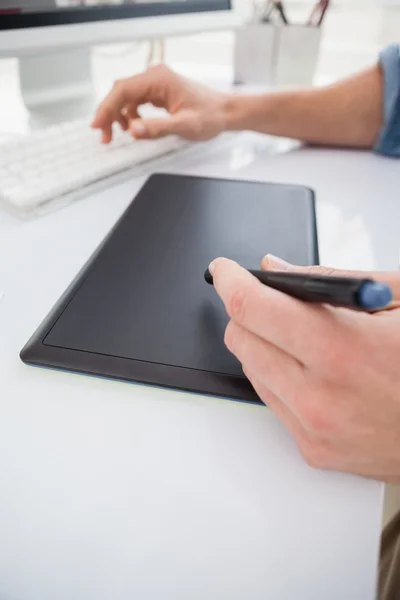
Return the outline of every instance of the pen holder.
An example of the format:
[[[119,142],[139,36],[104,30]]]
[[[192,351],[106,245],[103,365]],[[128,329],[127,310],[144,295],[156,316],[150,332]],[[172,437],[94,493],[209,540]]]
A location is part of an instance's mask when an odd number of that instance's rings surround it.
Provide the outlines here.
[[[274,60],[275,64],[274,75],[274,85],[281,86],[312,86],[318,64],[321,39],[321,28],[317,27],[296,25],[280,26],[277,38],[277,50]]]
[[[234,74],[235,80],[235,84],[264,84],[271,85],[273,78],[273,58],[275,54],[276,44],[277,28],[266,24],[256,24],[247,24],[236,30],[235,41]]]
[[[321,38],[321,28],[301,25],[277,25],[258,23],[247,25],[237,30],[235,44],[235,84],[261,84],[273,87],[309,86],[313,83],[318,61]]]

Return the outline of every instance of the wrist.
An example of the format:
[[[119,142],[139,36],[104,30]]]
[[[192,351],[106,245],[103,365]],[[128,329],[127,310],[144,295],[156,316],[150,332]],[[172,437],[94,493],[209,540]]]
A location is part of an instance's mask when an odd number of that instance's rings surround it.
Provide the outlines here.
[[[245,120],[243,101],[243,97],[235,94],[228,94],[222,98],[222,107],[224,126],[224,131],[237,131],[246,128],[244,124]]]
[[[257,130],[264,130],[268,127],[269,116],[271,109],[271,97],[267,95],[252,96],[248,95],[230,94],[223,98],[224,131]]]

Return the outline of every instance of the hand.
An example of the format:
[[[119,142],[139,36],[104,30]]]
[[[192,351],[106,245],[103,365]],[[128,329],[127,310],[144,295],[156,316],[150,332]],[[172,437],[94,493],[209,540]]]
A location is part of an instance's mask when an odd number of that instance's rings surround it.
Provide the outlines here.
[[[186,139],[195,141],[206,140],[216,136],[224,130],[224,111],[225,99],[223,95],[183,78],[164,66],[160,65],[152,68],[140,75],[116,82],[111,92],[99,107],[92,124],[93,128],[102,130],[102,143],[109,143],[112,138],[112,124],[117,121],[124,131],[129,129],[135,138],[145,139],[162,137],[171,134],[176,134]],[[141,119],[138,111],[140,106],[149,102],[157,107],[165,108],[170,114],[170,118]]]
[[[387,310],[371,314],[302,302],[263,285],[246,271],[235,263],[226,259],[216,259],[211,266],[215,286],[224,303],[230,319],[225,336],[226,345],[242,364],[244,372],[261,398],[275,413],[293,435],[306,461],[316,468],[349,472],[389,482],[400,482],[400,302],[395,303]],[[391,285],[396,300],[400,301],[400,273],[362,273]],[[304,271],[304,268],[293,267],[268,255],[262,262],[262,269]],[[346,273],[320,267],[310,267],[307,272],[328,275],[360,275],[360,273]]]

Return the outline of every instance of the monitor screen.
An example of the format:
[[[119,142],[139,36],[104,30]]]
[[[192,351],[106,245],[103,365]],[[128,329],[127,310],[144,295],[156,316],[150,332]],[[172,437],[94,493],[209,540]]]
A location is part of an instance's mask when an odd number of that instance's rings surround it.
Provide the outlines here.
[[[125,19],[155,16],[227,10],[231,10],[231,0],[0,0],[0,30],[15,29],[30,27],[40,27],[48,25],[61,25],[77,23],[102,21],[109,19]]]

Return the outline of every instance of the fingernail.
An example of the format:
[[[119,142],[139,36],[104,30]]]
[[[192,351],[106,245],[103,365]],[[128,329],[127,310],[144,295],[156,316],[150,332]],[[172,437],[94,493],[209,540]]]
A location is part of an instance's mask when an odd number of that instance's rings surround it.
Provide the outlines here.
[[[213,262],[215,261],[211,262],[208,268],[209,271],[211,275],[213,275],[215,270],[215,262]]]
[[[146,135],[147,131],[145,126],[142,122],[138,121],[140,122],[134,122],[131,126],[131,130],[133,134],[138,136],[142,136]]]
[[[272,254],[267,254],[264,258],[264,262],[267,262],[268,266],[273,267],[271,268],[285,269],[289,268],[291,265],[287,262],[280,258]]]

